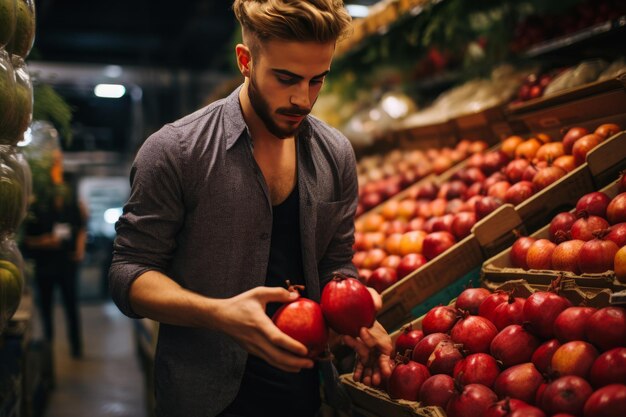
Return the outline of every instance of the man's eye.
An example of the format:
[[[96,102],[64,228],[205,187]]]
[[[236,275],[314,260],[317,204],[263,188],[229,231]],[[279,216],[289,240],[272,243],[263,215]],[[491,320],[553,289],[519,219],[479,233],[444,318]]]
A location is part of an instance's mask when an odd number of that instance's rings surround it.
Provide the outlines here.
[[[296,83],[298,81],[292,78],[285,78],[279,77],[277,78],[280,83],[287,85],[292,85]]]
[[[319,85],[323,84],[324,80],[325,79],[312,79],[310,83],[313,85]]]

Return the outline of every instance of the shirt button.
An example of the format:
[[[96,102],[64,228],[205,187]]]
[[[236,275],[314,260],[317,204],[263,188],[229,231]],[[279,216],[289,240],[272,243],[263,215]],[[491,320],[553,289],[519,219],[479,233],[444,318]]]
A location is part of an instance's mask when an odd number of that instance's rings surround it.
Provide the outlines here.
[[[266,240],[268,239],[270,235],[267,233],[261,233],[260,235],[260,239],[262,240]]]

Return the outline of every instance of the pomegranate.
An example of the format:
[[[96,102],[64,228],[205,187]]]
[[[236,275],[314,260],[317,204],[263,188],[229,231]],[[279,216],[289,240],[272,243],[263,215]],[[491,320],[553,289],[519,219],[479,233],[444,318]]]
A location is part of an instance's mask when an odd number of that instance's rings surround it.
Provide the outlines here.
[[[425,335],[423,339],[418,342],[413,351],[412,356],[412,360],[422,364],[426,365],[430,356],[438,344],[443,341],[451,341],[450,336],[444,333],[433,333],[431,334]]]
[[[493,317],[492,315],[495,307],[502,303],[507,301],[510,294],[506,292],[502,291],[496,291],[485,298],[479,307],[478,315],[486,318],[491,321]]]
[[[458,212],[454,217],[451,227],[451,231],[456,238],[456,239],[460,240],[470,235],[472,227],[473,227],[477,220],[476,214],[473,212]]]
[[[559,167],[563,169],[568,173],[572,171],[576,168],[575,161],[573,155],[564,155],[559,157],[553,161],[552,165],[555,166]]]
[[[370,328],[374,323],[376,315],[376,309],[371,295],[365,286],[356,279],[344,275],[337,272],[329,283],[325,286],[322,292],[320,304],[324,317],[330,328],[339,334],[357,337],[362,327]]]
[[[496,327],[486,318],[479,316],[464,315],[452,328],[450,332],[451,339],[456,343],[461,343],[469,353],[484,353],[489,352],[489,347],[493,339],[497,333]]]
[[[525,302],[525,298],[515,297],[511,294],[506,302],[504,302],[495,307],[491,319],[492,322],[499,331],[512,324],[522,324],[524,320],[523,313],[523,309]]]
[[[393,370],[387,382],[387,391],[392,399],[402,399],[410,401],[417,401],[421,386],[430,376],[428,369],[424,365],[403,358],[403,361],[397,364]]]
[[[501,145],[501,149],[509,158],[513,158],[515,155],[515,148],[520,144],[524,142],[524,139],[519,136],[510,136],[503,140]]]
[[[455,307],[458,309],[467,311],[473,315],[477,315],[479,310],[480,305],[491,293],[490,291],[484,288],[467,288],[460,293],[455,302]]]
[[[537,191],[542,190],[566,175],[567,173],[565,170],[557,166],[552,165],[541,169],[536,173],[532,180],[533,185]]]
[[[570,301],[554,293],[549,292],[537,291],[528,297],[524,306],[524,319],[529,322],[529,330],[536,335],[543,339],[548,339],[553,337],[553,325],[554,321],[560,312],[571,306]]]
[[[608,195],[602,192],[597,191],[586,194],[579,199],[576,205],[576,211],[579,212],[584,210],[590,215],[602,217],[606,217],[607,208],[611,200]]]
[[[511,184],[507,180],[497,182],[488,188],[487,193],[488,196],[494,197],[500,200],[504,201],[508,190],[511,188]]]
[[[552,254],[556,246],[556,244],[547,239],[537,239],[529,248],[527,253],[526,262],[529,269],[551,269]]]
[[[535,188],[532,182],[526,181],[521,181],[511,186],[511,187],[506,190],[504,197],[505,202],[513,205],[517,205],[521,203],[530,197],[535,193]]]
[[[593,133],[584,136],[576,141],[573,146],[572,150],[572,154],[574,158],[576,166],[579,166],[586,162],[586,157],[589,151],[590,151],[602,142],[603,138],[598,135]]]
[[[524,159],[531,160],[535,157],[536,153],[541,146],[541,142],[534,138],[532,138],[525,141],[516,147],[515,154],[515,159]]]
[[[584,417],[623,417],[626,409],[626,384],[612,384],[601,388],[591,394],[584,405]]]
[[[617,279],[622,283],[626,283],[626,247],[622,247],[616,252],[614,262],[614,271]]]
[[[487,190],[493,185],[499,182],[503,181],[507,181],[507,179],[505,175],[501,172],[495,172],[483,181],[483,184],[486,190]]]
[[[598,356],[598,350],[589,343],[577,340],[565,343],[556,350],[552,358],[551,364],[552,370],[556,371],[559,375],[574,375],[583,378],[587,378],[592,365]]]
[[[511,183],[516,183],[522,180],[523,173],[527,169],[530,164],[529,160],[521,159],[515,159],[506,166],[503,171],[507,178]]]
[[[401,354],[406,355],[406,351],[408,350],[412,351],[420,340],[424,337],[423,330],[415,329],[409,324],[402,329],[402,331],[397,338],[395,342],[395,351]]]
[[[272,315],[272,320],[277,327],[283,332],[292,338],[297,340],[308,348],[308,358],[315,358],[321,355],[324,351],[327,345],[328,339],[328,331],[320,305],[312,300],[301,297],[293,301],[283,305]],[[290,291],[295,291],[305,288],[302,286],[289,286]]]
[[[458,317],[456,310],[454,308],[447,306],[436,306],[427,312],[422,321],[422,329],[425,335],[436,333],[448,333],[457,321]]]
[[[572,226],[577,219],[574,213],[568,212],[563,212],[558,214],[554,217],[550,223],[549,230],[549,239],[554,242],[556,242],[556,238],[557,232],[561,231],[565,233],[569,233]]]
[[[570,230],[571,238],[579,240],[588,241],[594,239],[594,232],[607,229],[609,227],[609,223],[603,218],[596,216],[590,216],[584,212],[578,213],[581,217],[573,223]]]
[[[551,269],[559,271],[568,271],[576,274],[580,274],[579,259],[580,252],[585,242],[581,240],[569,240],[560,243],[557,245],[552,253],[551,262]]]
[[[465,385],[475,383],[481,384],[491,388],[500,372],[500,369],[495,358],[485,353],[478,353],[474,354],[471,354],[455,364],[453,375],[461,384]]]
[[[545,342],[538,347],[533,354],[530,360],[541,373],[548,373],[551,369],[551,364],[552,358],[557,349],[561,346],[560,342],[556,339],[552,339]]]
[[[543,410],[550,415],[558,413],[567,413],[578,416],[582,414],[585,403],[592,393],[592,389],[588,382],[582,378],[577,376],[570,375],[561,377],[548,384],[542,397],[542,402],[540,405]]]
[[[607,351],[598,356],[591,368],[589,378],[592,385],[597,388],[611,384],[626,384],[626,347],[619,347]]]
[[[423,255],[415,253],[410,253],[402,257],[396,271],[397,273],[398,279],[401,279],[418,269],[427,262],[426,258]]]
[[[582,137],[590,133],[586,128],[580,127],[573,127],[568,130],[565,134],[562,141],[564,148],[565,153],[570,154],[572,153],[572,149],[575,142]]]
[[[510,253],[510,259],[512,266],[524,269],[529,269],[526,260],[528,250],[532,244],[537,240],[531,237],[522,236],[517,239],[512,246]]]
[[[603,140],[607,139],[621,131],[621,129],[619,125],[613,123],[609,123],[607,124],[603,124],[596,128],[597,129],[593,132],[598,136],[602,137]]]
[[[427,260],[431,260],[444,252],[453,246],[456,242],[455,238],[451,233],[443,231],[439,231],[428,234],[424,239],[422,249],[422,253],[426,258]]]
[[[618,247],[622,248],[622,247],[626,246],[626,222],[622,222],[624,223],[619,223],[615,224],[609,228],[609,233],[605,237],[605,239],[610,240],[616,243]]]
[[[432,223],[431,228],[432,232],[440,231],[444,231],[452,233],[452,224],[456,215],[450,214],[446,214],[438,217],[434,217]]]
[[[424,406],[437,406],[445,409],[446,406],[449,400],[452,396],[455,388],[454,381],[450,376],[442,374],[433,375],[422,384],[419,394],[420,403]]]
[[[493,173],[498,172],[509,162],[509,158],[503,151],[498,150],[494,151],[488,152],[484,155],[483,162],[480,168],[483,173],[487,175],[491,175]]]
[[[579,252],[578,265],[581,272],[586,273],[599,273],[614,269],[613,268],[615,255],[620,248],[612,240],[605,240],[601,237],[606,235],[606,231],[596,233],[597,238],[584,243]]]
[[[540,160],[551,161],[556,159],[559,157],[564,155],[564,145],[560,142],[551,142],[543,145],[539,148],[535,156],[536,159]]]
[[[492,341],[490,347],[491,355],[500,361],[505,368],[515,365],[529,362],[534,352],[539,346],[541,342],[537,337],[525,330],[523,326],[517,324],[513,324],[506,327],[497,334]]]
[[[396,271],[390,268],[384,267],[381,267],[374,269],[368,281],[368,285],[373,288],[379,293],[381,293],[388,288],[397,282],[398,280]]]
[[[463,387],[457,386],[446,407],[446,417],[482,417],[490,405],[497,401],[497,396],[492,390],[480,384],[468,384]]]
[[[607,208],[607,218],[610,224],[614,224],[626,222],[626,192],[622,192],[612,199]]]
[[[477,219],[479,220],[485,217],[503,204],[502,200],[488,196],[486,196],[481,199],[476,201],[475,212],[476,210]]]
[[[450,200],[463,197],[467,190],[467,186],[464,182],[457,180],[443,183],[440,188],[438,193],[438,197],[443,199]]]
[[[510,417],[514,415],[521,417],[535,417],[546,416],[540,410],[523,401],[516,399],[507,397],[491,405],[485,413],[484,417]]]
[[[585,330],[587,340],[604,352],[613,348],[626,346],[626,309],[619,307],[605,307],[600,309],[588,318]]]
[[[532,363],[525,363],[523,364],[515,365],[502,371],[495,381],[494,390],[500,397],[509,397],[521,400],[531,404],[534,402],[536,393],[539,387],[544,381],[542,376]]]
[[[554,333],[557,339],[562,343],[577,340],[585,340],[585,330],[587,319],[597,311],[597,308],[573,306],[565,309],[557,316],[554,322]]]
[[[426,366],[432,374],[441,374],[452,375],[456,364],[463,359],[463,355],[460,350],[461,345],[455,344],[449,341],[442,341],[437,345],[428,359]]]

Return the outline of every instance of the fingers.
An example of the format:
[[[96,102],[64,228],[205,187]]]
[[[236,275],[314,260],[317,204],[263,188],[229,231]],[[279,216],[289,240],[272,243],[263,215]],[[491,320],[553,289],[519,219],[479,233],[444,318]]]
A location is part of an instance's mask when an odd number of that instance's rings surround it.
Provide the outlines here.
[[[271,365],[286,372],[298,372],[304,368],[312,368],[314,364],[313,360],[292,354],[269,344],[265,345],[255,345],[250,349],[250,353],[263,359]]]
[[[350,336],[345,335],[343,338],[344,344],[348,346],[355,351],[358,357],[360,362],[365,363],[369,362],[370,348],[361,341]]]
[[[268,319],[269,322],[262,328],[265,333],[265,339],[269,341],[271,345],[272,345],[298,356],[305,356],[309,353],[307,347],[302,343],[283,332]]]
[[[265,305],[270,302],[275,302],[284,303],[292,301],[298,298],[299,296],[298,292],[296,291],[291,292],[284,288],[276,287],[257,287],[249,291],[251,291],[257,298],[257,299]]]

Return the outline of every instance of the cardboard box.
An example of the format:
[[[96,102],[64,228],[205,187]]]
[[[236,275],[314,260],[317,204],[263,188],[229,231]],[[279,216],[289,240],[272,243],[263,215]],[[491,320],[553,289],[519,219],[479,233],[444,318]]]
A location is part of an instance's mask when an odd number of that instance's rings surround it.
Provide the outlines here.
[[[459,116],[452,119],[452,123],[454,123],[459,138],[474,140],[483,140],[492,145],[497,143],[504,137],[512,135],[513,132],[506,121],[505,109],[506,105],[498,105],[475,113]],[[492,128],[495,124],[496,129]]]
[[[340,376],[341,383],[346,389],[358,411],[364,410],[366,416],[383,417],[393,416],[394,417],[444,417],[446,416],[442,409],[438,407],[420,407],[418,402],[399,400],[392,400],[387,393],[380,390],[369,387],[361,383],[353,381],[351,373]]]
[[[510,261],[510,246],[508,248],[484,262],[481,271],[481,279],[483,286],[491,290],[502,289],[508,290],[520,285],[526,285],[533,289],[547,290],[551,286],[557,286],[560,292],[576,304],[580,304],[584,301],[589,306],[602,307],[618,301],[612,299],[614,294],[626,290],[626,285],[616,280],[613,270],[598,274],[585,274],[579,275],[569,272],[549,270],[524,270],[513,266]],[[549,237],[549,222],[552,218],[547,218],[543,221],[548,224],[531,235],[536,239]],[[611,197],[618,194],[617,180],[601,190]]]

